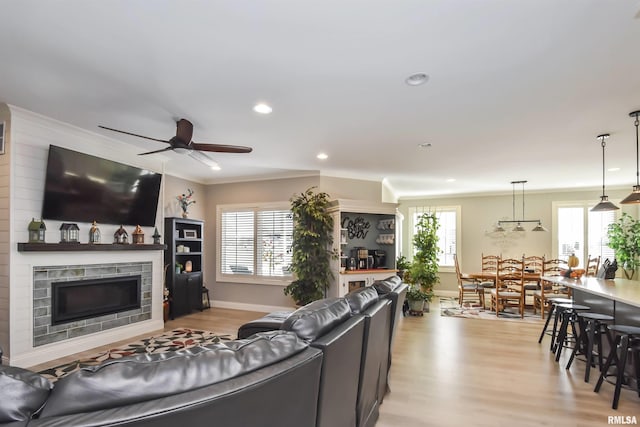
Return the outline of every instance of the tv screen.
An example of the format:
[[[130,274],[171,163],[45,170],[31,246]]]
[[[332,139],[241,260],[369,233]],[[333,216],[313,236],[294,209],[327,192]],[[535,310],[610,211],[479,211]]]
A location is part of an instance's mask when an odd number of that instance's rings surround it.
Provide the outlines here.
[[[42,218],[70,222],[89,222],[96,221],[100,224],[154,226],[155,221],[162,175],[157,173],[55,146],[50,144],[49,150],[45,184]]]

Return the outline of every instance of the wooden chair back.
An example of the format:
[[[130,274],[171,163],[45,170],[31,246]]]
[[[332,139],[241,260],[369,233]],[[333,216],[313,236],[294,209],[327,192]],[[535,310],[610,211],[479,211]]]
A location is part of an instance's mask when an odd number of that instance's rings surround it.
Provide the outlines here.
[[[481,269],[483,273],[486,272],[495,272],[497,269],[498,265],[498,261],[499,261],[501,257],[497,255],[486,255],[482,254],[481,263]]]
[[[583,274],[587,277],[595,277],[597,274],[599,268],[600,260],[600,256],[594,257],[593,258],[589,255],[585,264],[585,274]]]

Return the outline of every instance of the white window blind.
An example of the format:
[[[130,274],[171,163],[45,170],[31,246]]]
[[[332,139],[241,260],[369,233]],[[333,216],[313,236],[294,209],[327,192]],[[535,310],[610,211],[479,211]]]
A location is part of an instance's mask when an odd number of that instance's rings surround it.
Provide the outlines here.
[[[292,216],[290,210],[265,209],[254,208],[242,210],[225,210],[221,211],[220,236],[220,262],[219,271],[224,274],[242,275],[256,277],[284,277],[290,275],[291,251],[293,228]]]

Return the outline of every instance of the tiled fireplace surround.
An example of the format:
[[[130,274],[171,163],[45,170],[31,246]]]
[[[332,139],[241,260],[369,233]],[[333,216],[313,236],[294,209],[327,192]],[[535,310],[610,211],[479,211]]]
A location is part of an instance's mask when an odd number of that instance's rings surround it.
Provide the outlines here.
[[[61,341],[143,321],[151,319],[152,285],[152,262],[122,262],[101,264],[77,265],[33,266],[33,347]],[[97,279],[99,278],[136,276],[141,275],[141,308],[52,326],[51,321],[51,282],[58,282]]]

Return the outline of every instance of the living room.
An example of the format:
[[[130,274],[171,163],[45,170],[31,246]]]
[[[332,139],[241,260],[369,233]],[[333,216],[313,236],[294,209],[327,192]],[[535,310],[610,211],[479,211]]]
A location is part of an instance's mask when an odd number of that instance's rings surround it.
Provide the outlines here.
[[[635,126],[628,113],[639,109],[640,63],[633,53],[640,30],[637,2],[588,1],[579,6],[554,2],[523,2],[520,6],[459,0],[455,2],[407,2],[392,8],[382,3],[334,2],[306,7],[289,3],[268,6],[197,5],[191,11],[170,2],[166,10],[158,6],[156,23],[144,22],[150,6],[142,4],[95,9],[70,2],[57,8],[35,4],[11,5],[2,18],[0,49],[9,58],[0,79],[0,123],[4,123],[0,169],[2,180],[1,206],[0,339],[5,363],[28,367],[112,342],[163,329],[163,251],[55,254],[18,252],[17,245],[28,240],[28,222],[41,218],[48,145],[52,144],[163,174],[155,226],[142,227],[148,243],[156,226],[163,235],[163,218],[181,216],[176,196],[192,188],[197,203],[189,207],[189,218],[204,220],[204,280],[214,308],[262,313],[292,308],[293,301],[283,293],[283,284],[228,281],[218,274],[220,207],[259,205],[286,207],[291,196],[314,186],[337,200],[357,201],[367,205],[395,203],[404,220],[398,252],[410,254],[411,220],[414,210],[447,208],[457,211],[456,249],[463,271],[479,271],[481,254],[556,256],[559,252],[557,211],[563,206],[596,204],[603,192],[625,212],[640,218],[638,207],[619,204],[636,182]],[[152,263],[149,319],[66,342],[34,346],[33,266],[71,266],[93,264],[99,259],[114,264],[129,262]],[[251,146],[253,154],[215,153],[221,171],[213,172],[191,157],[172,152],[138,155],[165,147],[159,143],[98,128],[99,124],[154,138],[171,138],[177,119],[185,117],[194,121],[194,141]],[[494,233],[497,220],[537,219],[549,232]],[[441,268],[438,295],[457,295],[456,273],[450,264]],[[58,242],[61,221],[47,221],[46,242]],[[264,116],[250,110],[257,100],[272,102],[273,114]],[[120,224],[99,224],[104,242],[109,242]],[[81,243],[88,241],[91,222],[79,223]],[[596,135],[610,133],[605,152]],[[427,75],[421,85],[410,78],[414,73]],[[527,180],[526,186],[513,188],[514,180]],[[328,152],[330,159],[316,159],[318,152]],[[185,29],[168,36],[166,27]],[[185,63],[173,65],[177,51]]]

